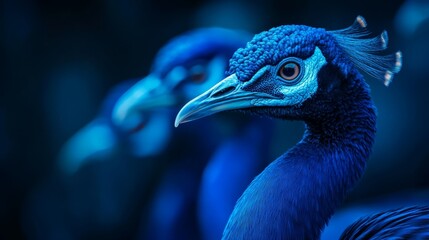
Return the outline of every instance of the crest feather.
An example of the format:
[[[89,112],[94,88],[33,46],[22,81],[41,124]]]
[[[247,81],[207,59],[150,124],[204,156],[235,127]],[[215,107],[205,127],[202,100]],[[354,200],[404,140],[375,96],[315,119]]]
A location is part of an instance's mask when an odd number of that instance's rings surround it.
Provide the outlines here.
[[[362,71],[375,78],[383,81],[384,85],[387,86],[392,82],[393,76],[399,72],[402,66],[402,53],[399,51],[394,54],[384,55],[380,55],[380,52],[386,49],[388,44],[388,36],[387,31],[383,31],[380,35],[372,38],[364,38],[371,34],[367,29],[367,25],[366,21],[362,16],[358,16],[353,24],[347,28],[339,30],[331,31],[340,47],[341,47],[350,58],[353,63]]]

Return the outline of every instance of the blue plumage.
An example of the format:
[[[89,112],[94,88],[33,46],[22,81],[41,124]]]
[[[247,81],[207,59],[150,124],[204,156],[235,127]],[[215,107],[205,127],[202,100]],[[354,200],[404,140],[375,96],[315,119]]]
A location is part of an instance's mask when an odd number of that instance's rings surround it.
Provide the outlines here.
[[[198,209],[199,223],[203,238],[207,240],[214,239],[220,239],[229,217],[233,210],[236,202],[253,179],[266,165],[265,159],[273,159],[267,146],[270,146],[274,127],[273,122],[266,119],[252,118],[246,121],[241,120],[232,135],[219,146],[214,153],[207,164],[202,177],[199,189]],[[267,144],[260,144],[262,142]]]
[[[377,213],[360,219],[348,227],[343,233],[340,238],[345,240],[350,239],[362,240],[367,239],[429,239],[429,233],[426,228],[429,224],[429,207],[425,206],[413,206],[411,207],[401,208]]]
[[[327,32],[325,29],[298,25],[290,25],[273,28],[257,35],[247,44],[246,48],[242,48],[235,52],[230,61],[229,75],[235,73],[240,81],[246,81],[264,66],[277,64],[286,57],[294,56],[304,59],[310,56],[316,46],[320,48],[326,57],[327,61],[340,68],[345,77],[348,78],[348,74],[355,71],[356,67],[376,78],[382,79],[390,82],[394,74],[400,71],[402,64],[402,56],[400,52],[389,55],[377,55],[376,53],[386,49],[388,40],[386,30],[380,36],[372,38],[362,38],[370,35],[366,28],[366,21],[359,15],[353,25],[345,29]],[[389,72],[390,76],[384,75]]]
[[[399,71],[402,63],[400,53],[385,57],[377,55],[379,51],[386,48],[387,40],[384,33],[379,37],[367,40],[365,31],[366,23],[362,17],[358,17],[355,23],[347,29],[329,32],[323,29],[304,26],[281,26],[257,35],[246,46],[235,53],[230,61],[229,76],[206,92],[186,104],[177,115],[175,125],[207,116],[218,112],[237,109],[270,117],[305,121],[306,130],[300,142],[268,166],[250,185],[239,199],[224,231],[223,239],[318,239],[322,230],[348,191],[350,191],[363,174],[374,140],[376,129],[376,110],[370,96],[369,88],[358,69],[384,80],[385,85],[389,84],[393,75]],[[358,51],[352,50],[352,42],[356,42]]]
[[[429,190],[410,190],[412,191],[407,191],[390,194],[377,197],[375,199],[367,200],[341,207],[332,217],[322,233],[321,239],[326,240],[339,239],[344,230],[352,224],[358,219],[381,212],[389,210],[402,208],[406,206],[423,206],[429,203]]]
[[[256,35],[246,46],[245,48],[241,48],[235,52],[230,61],[229,75],[235,73],[240,81],[248,81],[251,77],[255,75],[258,70],[267,65],[275,65],[277,64],[286,57],[292,56],[304,59],[308,57],[312,54],[317,43],[322,40],[326,41],[333,44],[333,39],[332,37],[325,39],[326,32],[322,29],[318,29],[305,26],[295,25],[289,25],[287,26],[277,27]]]

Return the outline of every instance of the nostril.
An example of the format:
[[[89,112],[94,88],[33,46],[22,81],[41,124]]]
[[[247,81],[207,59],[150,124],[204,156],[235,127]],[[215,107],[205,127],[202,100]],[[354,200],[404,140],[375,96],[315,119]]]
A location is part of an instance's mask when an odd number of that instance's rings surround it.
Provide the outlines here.
[[[219,90],[213,94],[212,93],[212,97],[216,98],[231,92],[236,89],[235,88],[235,87],[230,86]]]

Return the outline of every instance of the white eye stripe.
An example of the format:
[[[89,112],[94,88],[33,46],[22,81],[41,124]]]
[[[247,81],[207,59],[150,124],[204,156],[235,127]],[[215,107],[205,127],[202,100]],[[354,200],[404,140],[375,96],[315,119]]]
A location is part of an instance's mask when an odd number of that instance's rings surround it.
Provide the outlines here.
[[[286,106],[297,105],[301,104],[306,100],[310,98],[314,94],[315,94],[318,88],[318,84],[317,75],[320,70],[327,62],[320,49],[317,46],[312,56],[305,60],[301,64],[301,76],[299,81],[292,85],[283,83],[284,84],[278,84],[276,88],[283,97],[280,99],[265,99],[263,98],[254,100],[253,102],[254,106]],[[265,73],[268,69],[267,65],[259,71],[249,82],[252,82],[253,79],[256,80]],[[271,75],[277,77],[277,76],[273,74]]]
[[[283,80],[279,80],[280,77],[277,75],[278,67],[274,68],[274,66],[269,65],[265,66],[255,73],[253,77],[249,81],[240,83],[240,85],[236,88],[245,89],[252,89],[250,91],[254,90],[252,85],[258,85],[258,81],[263,81],[268,80],[262,77],[268,72],[270,76],[266,85],[275,88],[276,95],[274,96],[272,92],[265,93],[272,97],[265,98],[257,98],[252,100],[252,104],[255,106],[284,106],[299,105],[316,93],[318,88],[318,81],[317,77],[320,70],[327,62],[321,51],[318,47],[315,47],[313,55],[305,60],[299,59],[301,70],[299,79],[288,84]],[[271,81],[276,78],[279,81]],[[261,93],[264,93],[263,89]]]

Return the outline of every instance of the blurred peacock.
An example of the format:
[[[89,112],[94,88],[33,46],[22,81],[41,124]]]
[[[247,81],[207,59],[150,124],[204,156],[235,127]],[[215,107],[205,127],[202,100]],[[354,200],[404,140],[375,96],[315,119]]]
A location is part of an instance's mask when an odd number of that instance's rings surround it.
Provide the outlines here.
[[[227,127],[236,121],[223,118],[212,122],[188,128],[184,131],[175,131],[169,144],[164,150],[170,159],[169,167],[162,175],[162,179],[147,210],[148,214],[142,222],[142,229],[139,237],[145,239],[209,239],[219,239],[237,199],[260,170],[263,165],[258,157],[267,155],[267,147],[256,144],[262,139],[269,139],[271,132],[254,127],[265,120],[261,119],[240,121],[235,127]],[[209,88],[223,78],[229,59],[237,48],[243,45],[251,38],[247,32],[212,29],[180,37],[161,50],[156,60],[152,73],[125,92],[117,102],[111,115],[115,125],[125,130],[141,129],[141,124],[150,119],[149,113],[165,109],[175,109]],[[231,150],[234,155],[245,153],[254,159],[251,164],[243,165],[240,158],[230,159]],[[251,152],[236,152],[250,145],[255,145]],[[219,146],[220,140],[229,136],[234,136]],[[198,139],[194,142],[184,143],[183,138]],[[157,127],[169,129],[173,125],[163,124]],[[173,120],[174,114],[165,118]],[[149,132],[155,136],[160,132]],[[228,166],[226,172],[224,166]]]
[[[66,172],[61,172],[54,181],[34,193],[27,212],[31,217],[26,225],[31,238],[42,239],[75,238],[82,239],[103,238],[108,239],[120,236],[130,238],[134,236],[143,208],[143,215],[150,215],[150,229],[153,233],[152,238],[167,238],[182,237],[188,239],[194,238],[199,234],[195,217],[189,214],[189,209],[194,208],[199,189],[199,181],[206,162],[217,147],[223,131],[213,131],[209,139],[201,129],[213,129],[218,123],[204,123],[199,126],[177,131],[169,122],[174,121],[174,110],[222,79],[229,60],[235,50],[244,45],[251,37],[247,32],[218,28],[203,28],[190,31],[172,39],[158,52],[149,75],[139,81],[135,80],[125,81],[114,88],[106,98],[101,111],[93,121],[77,133],[64,147],[61,155],[60,164]],[[185,136],[204,140],[187,144],[182,141]],[[151,200],[161,208],[145,208],[145,204]],[[43,211],[41,205],[49,204],[51,211]],[[153,188],[158,180],[161,182],[154,191]],[[158,177],[162,171],[162,181]],[[153,193],[153,199],[147,199]]]
[[[249,183],[266,164],[260,160],[269,155],[268,146],[257,144],[262,140],[267,142],[271,139],[272,127],[262,129],[257,127],[267,122],[263,119],[243,119],[237,124],[229,118],[222,118],[215,121],[174,133],[172,142],[164,149],[170,157],[170,166],[163,174],[161,182],[157,188],[149,208],[149,215],[142,222],[143,227],[140,239],[200,239],[219,239],[236,202]],[[180,106],[222,79],[232,53],[250,39],[250,35],[241,31],[233,32],[217,29],[187,36],[180,39],[183,47],[177,48],[179,41],[161,51],[152,74],[136,84],[123,94],[117,102],[112,114],[114,124],[125,130],[139,129],[146,120],[148,113],[165,108],[173,109]],[[198,140],[185,145],[182,138],[193,138]],[[168,128],[173,126],[166,124],[157,127]],[[217,143],[227,138],[221,145]],[[165,69],[170,69],[167,74]]]
[[[390,84],[394,75],[399,72],[402,62],[400,52],[385,56],[377,55],[387,47],[387,33],[383,32],[379,37],[369,38],[364,18],[358,16],[353,25],[345,29],[334,31],[299,25],[287,25],[274,28],[256,35],[246,46],[235,52],[230,62],[229,76],[198,97],[186,104],[177,115],[175,125],[193,120],[226,110],[239,110],[265,116],[290,120],[300,120],[305,122],[306,129],[302,140],[273,162],[261,173],[257,176],[239,199],[223,233],[223,239],[318,239],[323,229],[336,209],[363,174],[374,140],[376,129],[376,111],[369,92],[369,88],[358,69],[377,79],[382,79],[386,86]],[[429,212],[427,207],[412,207],[382,213],[362,219],[348,228],[342,237],[346,239],[367,239],[372,236],[392,237],[409,239],[427,238],[429,233]]]

